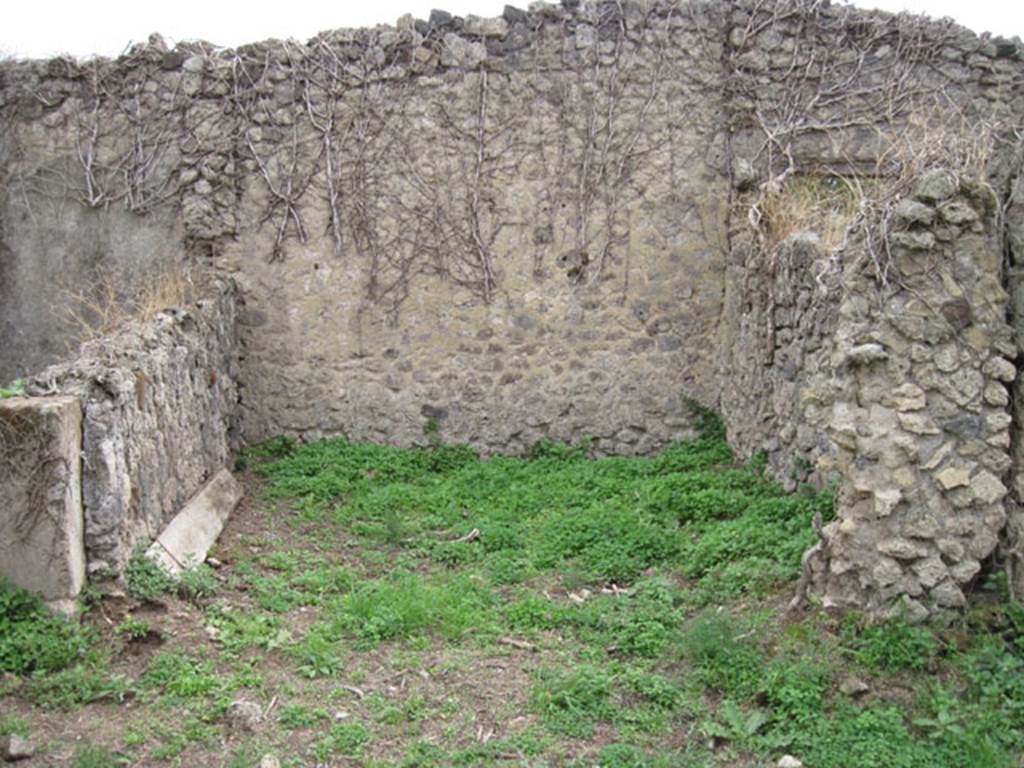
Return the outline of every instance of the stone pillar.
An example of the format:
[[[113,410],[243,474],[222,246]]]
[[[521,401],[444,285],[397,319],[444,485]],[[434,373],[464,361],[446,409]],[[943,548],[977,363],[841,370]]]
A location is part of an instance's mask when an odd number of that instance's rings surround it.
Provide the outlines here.
[[[78,399],[70,396],[0,399],[0,574],[14,584],[39,594],[56,610],[69,614],[85,581],[85,562],[81,497],[81,468],[82,414]]]
[[[815,579],[825,605],[858,609],[881,615],[904,614],[913,621],[965,605],[965,593],[998,543],[1007,520],[1008,471],[1011,466],[1008,386],[1014,381],[1016,348],[1006,319],[1008,296],[1000,283],[1001,257],[994,198],[987,189],[941,170],[924,176],[912,198],[904,199],[894,210],[882,264],[868,259],[846,270],[832,363],[835,398],[827,434],[836,449],[825,468],[838,476],[837,518],[827,526],[815,558],[820,569]]]

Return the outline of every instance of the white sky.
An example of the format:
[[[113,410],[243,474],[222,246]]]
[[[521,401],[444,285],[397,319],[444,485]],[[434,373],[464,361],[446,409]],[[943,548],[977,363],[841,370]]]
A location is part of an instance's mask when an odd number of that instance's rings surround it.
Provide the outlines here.
[[[116,56],[131,43],[143,41],[153,32],[160,32],[169,41],[203,39],[219,45],[232,46],[273,37],[305,40],[324,30],[395,22],[402,14],[411,12],[418,18],[428,18],[431,7],[440,7],[457,15],[499,16],[507,0],[291,0],[263,3],[258,0],[174,0],[167,2],[148,0],[19,0],[5,4],[0,31],[0,53],[25,57],[45,57],[63,52],[83,57],[95,54]],[[977,32],[989,31],[1004,36],[1024,35],[1024,3],[1019,0],[856,0],[856,5],[927,14],[938,18],[949,16]],[[519,0],[510,4],[525,8],[530,0]]]

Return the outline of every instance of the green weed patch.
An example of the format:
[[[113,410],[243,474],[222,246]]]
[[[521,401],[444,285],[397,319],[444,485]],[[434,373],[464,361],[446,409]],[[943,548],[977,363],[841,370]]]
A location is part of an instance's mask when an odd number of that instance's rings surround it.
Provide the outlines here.
[[[51,618],[28,596],[8,589],[0,600],[0,657],[15,674],[0,678],[0,697],[22,697],[29,716],[0,720],[0,733],[36,733],[31,708],[75,710],[76,722],[121,713],[132,721],[112,744],[93,744],[91,734],[76,734],[71,764],[171,764],[222,760],[241,768],[274,751],[283,765],[439,766],[549,765],[570,768],[723,768],[736,765],[775,765],[783,754],[796,755],[808,768],[928,767],[1015,768],[1024,752],[1024,611],[1009,601],[1000,582],[987,583],[982,604],[947,629],[811,613],[799,622],[781,617],[805,549],[815,543],[811,520],[831,518],[830,493],[806,490],[790,495],[764,477],[757,462],[736,466],[714,414],[698,411],[702,436],[646,458],[592,458],[591,446],[540,443],[524,456],[480,458],[466,448],[442,445],[432,431],[428,447],[406,450],[334,440],[306,446],[284,437],[247,450],[240,460],[264,478],[264,496],[237,530],[226,530],[217,573],[201,568],[186,580],[168,580],[141,557],[133,558],[126,580],[139,611],[89,616],[89,632]],[[230,715],[229,704],[244,695],[265,709],[256,733],[242,733]],[[119,603],[96,602],[93,611],[117,610]]]
[[[90,646],[89,634],[79,626],[63,619],[51,616],[38,597],[0,580],[0,671],[21,674],[37,671],[48,672],[61,670],[83,657]]]

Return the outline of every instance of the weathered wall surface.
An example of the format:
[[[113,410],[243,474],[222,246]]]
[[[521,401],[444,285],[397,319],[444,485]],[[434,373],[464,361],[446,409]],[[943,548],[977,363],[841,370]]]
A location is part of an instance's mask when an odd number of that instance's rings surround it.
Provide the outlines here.
[[[817,401],[817,393],[829,378],[839,302],[843,291],[835,274],[836,265],[821,238],[812,231],[800,231],[786,237],[770,255],[762,252],[749,240],[735,249],[728,277],[726,309],[720,330],[722,349],[720,360],[723,379],[732,382],[722,390],[720,404],[727,421],[730,442],[744,458],[763,452],[775,475],[791,489],[808,480],[818,485],[829,482],[827,476],[814,470],[818,459],[833,452],[823,429],[829,418],[830,400]]]
[[[688,431],[679,395],[715,400],[714,336],[722,307],[728,176],[720,71],[724,19],[716,6],[598,4],[577,7],[541,6],[530,14],[509,9],[501,20],[457,19],[438,12],[427,22],[327,34],[305,45],[268,43],[228,52],[197,46],[167,52],[157,41],[117,61],[81,65],[66,61],[17,65],[7,75],[12,164],[8,175],[21,186],[67,187],[65,198],[103,209],[125,205],[162,229],[153,213],[174,199],[189,252],[214,259],[241,286],[241,415],[246,440],[290,431],[310,438],[332,433],[404,443],[422,440],[424,424],[435,419],[445,439],[469,441],[487,450],[518,450],[543,437],[567,441],[596,436],[599,451],[647,452]],[[52,174],[42,157],[60,157],[62,174]]]
[[[27,375],[74,352],[82,329],[76,317],[92,323],[101,320],[89,307],[114,310],[129,297],[124,295],[162,267],[181,260],[183,231],[177,200],[165,189],[174,161],[166,142],[154,143],[134,132],[124,109],[101,110],[80,83],[68,87],[80,98],[81,119],[66,124],[57,113],[57,97],[39,77],[65,72],[65,64],[59,60],[0,68],[0,341],[0,382]],[[102,135],[118,138],[121,161],[115,163],[93,150]],[[156,125],[153,135],[168,131],[166,126]]]
[[[38,592],[55,608],[67,611],[70,603],[79,593],[85,581],[85,561],[81,499],[81,409],[77,398],[64,397],[0,399],[0,560],[0,574],[18,586]]]
[[[169,232],[164,211],[178,212],[179,232],[193,257],[210,257],[241,286],[241,428],[248,441],[286,432],[313,438],[333,433],[405,443],[421,440],[424,423],[436,420],[445,439],[468,441],[488,450],[516,450],[542,437],[571,441],[592,435],[603,452],[646,452],[687,431],[678,396],[722,402],[745,453],[783,429],[786,417],[756,414],[770,400],[731,386],[749,379],[739,328],[748,321],[738,279],[756,294],[764,283],[748,280],[745,251],[730,244],[746,216],[735,189],[809,169],[862,170],[884,153],[879,134],[935,108],[936,90],[979,111],[1014,110],[1007,83],[1020,73],[1020,51],[1012,44],[985,42],[954,26],[798,2],[761,3],[538,4],[528,13],[509,8],[500,19],[455,18],[438,11],[427,21],[403,20],[395,27],[325,33],[304,45],[274,41],[225,52],[199,43],[168,51],[157,38],[113,63],[59,60],[14,65],[5,72],[7,210],[29,209],[21,190],[67,205],[138,212],[143,233]],[[18,252],[7,259],[30,274],[30,258]],[[773,454],[811,440],[793,434]],[[790,380],[796,351],[781,351]],[[799,334],[783,327],[775,341]]]
[[[1008,164],[1011,171],[1003,188],[1005,197],[1004,210],[1005,217],[1007,286],[1010,294],[1011,310],[1009,314],[1014,332],[1014,342],[1020,365],[1020,350],[1024,350],[1024,173],[1021,160],[1024,155],[1024,145],[1020,145]],[[1020,428],[1024,421],[1024,390],[1019,376],[1010,388],[1014,421],[1012,433],[1012,465],[1010,482],[1011,496],[1007,505],[1008,521],[1004,544],[1007,568],[1011,586],[1017,599],[1024,599],[1024,439],[1024,431]]]
[[[155,538],[171,517],[212,475],[227,465],[237,397],[235,381],[235,297],[232,285],[218,285],[213,296],[191,308],[162,313],[152,324],[136,325],[110,337],[85,344],[76,359],[49,368],[29,381],[29,394],[59,393],[76,397],[81,402],[82,499],[85,547],[90,573],[100,569],[120,571],[138,540]]]
[[[75,316],[86,322],[99,321],[98,313],[90,310],[90,305],[113,311],[127,297],[108,297],[107,290],[137,286],[165,266],[180,259],[181,234],[176,212],[168,207],[143,219],[119,208],[95,210],[66,202],[59,204],[37,192],[15,185],[8,187],[8,199],[0,208],[0,305],[4,306],[0,319],[0,382],[24,377],[74,352],[82,329]]]
[[[248,165],[235,215],[240,236],[222,253],[243,288],[243,424],[247,438],[289,431],[312,437],[332,433],[403,443],[421,441],[426,420],[435,418],[445,439],[469,441],[487,450],[517,451],[544,437],[568,441],[594,436],[599,450],[620,453],[647,452],[686,432],[679,394],[714,399],[712,338],[721,309],[727,205],[721,106],[707,91],[717,76],[716,46],[681,10],[599,4],[574,12],[552,6],[533,15],[509,12],[503,19],[457,21],[438,15],[429,24],[327,36],[309,47],[275,51],[265,65],[262,51],[240,110]]]
[[[731,440],[745,456],[762,450],[776,474],[787,482],[837,483],[837,519],[821,531],[821,542],[808,560],[808,577],[825,605],[865,609],[876,614],[904,612],[915,620],[962,604],[985,560],[995,555],[1003,526],[1022,527],[1006,486],[1017,471],[1010,454],[1012,414],[1009,393],[1018,346],[1011,340],[1006,289],[1019,279],[1003,273],[1002,260],[1015,236],[1013,194],[1020,167],[1019,127],[1024,116],[1024,70],[1018,43],[979,40],[955,28],[884,17],[858,18],[846,7],[799,15],[782,5],[767,7],[731,30],[729,60],[736,97],[731,100],[733,188],[739,216],[734,217],[721,335],[723,376],[740,384],[721,398]],[[959,106],[951,110],[940,106],[934,95]]]
[[[776,473],[796,482],[812,476],[816,459],[830,450],[821,427],[827,418],[800,394],[826,371],[839,303],[850,286],[841,283],[842,264],[862,258],[852,241],[887,225],[899,200],[912,194],[913,181],[931,166],[953,169],[971,178],[1008,173],[1021,162],[1013,153],[1012,130],[1024,122],[1024,51],[1012,41],[980,39],[963,28],[919,18],[863,13],[848,6],[817,6],[812,12],[796,4],[780,3],[732,12],[726,55],[729,89],[730,150],[735,208],[730,227],[730,254],[720,335],[722,380],[740,383],[723,391],[722,402],[731,440],[745,456],[763,449]],[[993,187],[1002,191],[1006,180],[994,178]]]

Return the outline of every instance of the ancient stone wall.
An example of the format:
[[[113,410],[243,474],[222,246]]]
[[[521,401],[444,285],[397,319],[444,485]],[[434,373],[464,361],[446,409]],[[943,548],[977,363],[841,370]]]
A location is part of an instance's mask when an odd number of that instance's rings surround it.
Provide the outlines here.
[[[57,393],[76,397],[81,405],[81,507],[84,511],[84,542],[89,571],[120,572],[137,542],[156,537],[171,517],[214,474],[228,464],[237,403],[235,360],[235,296],[233,286],[221,283],[208,298],[189,308],[166,311],[152,323],[136,324],[116,334],[84,345],[77,358],[51,367],[29,380],[28,393],[42,396]]]
[[[714,5],[539,5],[531,14],[509,9],[502,19],[457,19],[438,12],[428,21],[324,34],[305,45],[272,42],[226,52],[199,44],[168,51],[157,40],[114,62],[55,61],[12,65],[5,75],[10,154],[7,208],[13,210],[24,188],[101,210],[126,207],[148,219],[168,205],[179,209],[184,240],[194,257],[212,261],[240,285],[242,430],[248,441],[286,432],[310,438],[331,434],[407,443],[423,440],[423,426],[435,420],[444,439],[469,441],[486,450],[519,450],[542,438],[571,441],[593,436],[601,452],[647,452],[689,431],[680,395],[715,401],[714,339],[722,304],[728,187],[720,71],[723,17]]]
[[[423,426],[435,419],[444,439],[469,442],[488,451],[521,451],[542,437],[567,442],[593,436],[597,450],[610,453],[645,453],[687,432],[680,394],[714,400],[713,338],[721,308],[727,206],[721,105],[708,91],[717,78],[718,43],[683,8],[602,3],[571,10],[550,6],[489,21],[435,17],[387,31],[330,34],[306,47],[275,51],[268,67],[246,51],[253,82],[241,108],[243,155],[251,170],[241,179],[241,202],[233,212],[240,234],[220,256],[243,288],[243,429],[250,439],[286,431],[312,437],[341,432],[357,438],[406,444],[424,440]]]
[[[43,206],[113,223],[109,242],[148,242],[160,236],[238,285],[237,417],[244,442],[284,433],[311,439],[333,434],[404,444],[423,441],[425,426],[486,451],[519,451],[541,438],[570,441],[593,437],[600,453],[646,453],[690,432],[680,395],[720,408],[742,458],[764,451],[774,473],[788,482],[824,482],[872,459],[848,447],[839,406],[855,407],[856,430],[880,429],[879,441],[937,441],[904,426],[926,415],[944,432],[951,406],[983,420],[948,442],[959,471],[1008,485],[998,420],[991,360],[1012,357],[996,317],[1008,307],[998,288],[1019,157],[1008,153],[1024,123],[1024,55],[1018,42],[977,37],[955,25],[805,0],[767,2],[566,2],[484,19],[433,12],[429,20],[402,19],[396,26],[324,33],[305,44],[275,40],[228,51],[197,42],[170,49],[157,37],[115,61],[12,62],[0,69],[0,300],[24,286],[42,243],[67,241]],[[877,610],[901,589],[923,606],[954,604],[1004,504],[962,499],[957,487],[934,489],[945,463],[927,469],[919,449],[911,488],[896,483],[891,457],[873,494],[900,495],[889,518],[861,529],[846,572],[824,551],[826,579],[816,582],[834,602],[853,605],[856,590]],[[881,401],[861,412],[878,388],[848,358],[863,328],[904,333],[886,302],[909,302],[910,284],[940,303],[965,299],[986,339],[948,373],[982,389],[957,396],[896,345],[867,367],[917,404],[922,389],[925,407],[904,412]],[[877,536],[906,541],[914,514],[955,515],[978,529],[953,535],[965,554],[955,561],[928,535],[914,559],[879,553]],[[929,167],[946,168],[956,181],[947,199],[919,200],[921,222],[895,216]],[[108,521],[132,518],[135,531],[148,527],[147,508],[129,500],[97,516],[100,550],[124,555]],[[890,281],[900,241],[949,267]],[[866,491],[842,485],[839,525],[862,520]],[[913,341],[936,357],[968,330]],[[13,339],[26,314],[0,312],[0,332]],[[961,179],[992,182],[995,210],[972,187]],[[116,403],[131,402],[131,381],[114,385]],[[882,555],[897,563],[880,577],[873,570]],[[946,557],[925,579],[915,567]],[[231,414],[227,394],[209,413]],[[840,547],[836,526],[825,537]]]
[[[842,6],[797,15],[785,4],[733,16],[729,55],[733,83],[731,152],[735,211],[721,335],[723,379],[739,382],[721,398],[731,441],[746,457],[763,451],[774,473],[787,483],[837,484],[837,519],[821,531],[821,543],[808,559],[808,576],[826,605],[861,608],[879,614],[904,612],[916,620],[963,603],[984,562],[1014,562],[1019,543],[996,549],[1003,526],[1020,528],[1018,506],[1005,496],[1009,476],[1017,474],[1009,453],[1012,410],[1007,389],[1015,378],[1006,291],[1018,278],[1003,271],[1004,254],[1013,252],[1024,102],[1024,72],[1019,44],[978,39],[956,28],[882,16],[865,18]]]
[[[839,281],[842,264],[860,257],[846,251],[856,238],[887,223],[898,200],[911,194],[914,180],[931,167],[946,168],[1005,190],[1005,174],[1020,164],[1014,134],[1024,119],[1024,63],[1021,48],[1013,41],[984,40],[959,27],[914,17],[867,14],[848,6],[815,5],[811,10],[784,2],[732,10],[725,58],[732,95],[729,102],[733,213],[730,224],[730,256],[726,279],[726,303],[720,330],[721,379],[742,384],[723,391],[722,408],[730,427],[730,438],[745,457],[764,449],[775,472],[789,480],[807,480],[823,450],[820,414],[799,404],[797,391],[825,368],[837,309],[845,288]]]
[[[1002,187],[1004,193],[1005,263],[1011,306],[1009,317],[1014,329],[1014,341],[1020,365],[1020,350],[1024,349],[1024,175],[1022,159],[1024,155],[1024,141],[1018,145],[1016,155],[1009,157],[1006,165],[1010,170]],[[1007,504],[1008,521],[1004,544],[1004,552],[1011,588],[1018,600],[1024,600],[1024,443],[1021,425],[1024,421],[1024,392],[1019,376],[1010,388],[1013,415],[1012,442],[1011,496]]]

